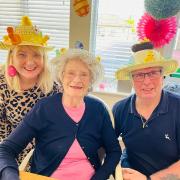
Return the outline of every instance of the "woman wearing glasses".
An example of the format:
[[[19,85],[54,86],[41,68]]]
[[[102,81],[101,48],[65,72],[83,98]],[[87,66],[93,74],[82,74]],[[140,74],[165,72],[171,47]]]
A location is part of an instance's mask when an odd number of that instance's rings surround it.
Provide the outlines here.
[[[177,61],[170,59],[168,60],[161,56],[158,52],[153,49],[153,45],[149,42],[142,42],[144,43],[137,44],[132,47],[132,51],[134,52],[129,65],[120,69],[116,73],[116,78],[119,80],[131,80],[136,93],[123,100],[116,103],[113,108],[113,113],[115,120],[115,125],[116,135],[122,137],[125,147],[121,160],[121,164],[123,168],[123,176],[124,180],[141,180],[150,179],[154,180],[165,179],[180,179],[180,113],[179,109],[180,105],[180,96],[171,93],[163,90],[163,80],[165,76],[175,71],[177,67]]]

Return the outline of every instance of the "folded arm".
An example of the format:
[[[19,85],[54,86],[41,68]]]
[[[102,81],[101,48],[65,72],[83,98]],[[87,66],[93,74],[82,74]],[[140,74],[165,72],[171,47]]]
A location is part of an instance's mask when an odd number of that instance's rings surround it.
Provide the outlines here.
[[[152,180],[171,180],[169,179],[175,180],[179,180],[180,178],[180,170],[179,172],[180,166],[180,160],[176,162],[171,165],[167,168],[159,171],[151,175],[150,178]],[[148,178],[145,175],[133,169],[129,168],[123,168],[123,179],[126,180],[145,180]]]
[[[23,121],[18,125],[16,129],[12,131],[12,132],[0,145],[0,174],[1,180],[6,180],[8,176],[10,176],[14,174],[14,176],[13,180],[17,180],[15,178],[18,174],[18,166],[16,160],[16,159],[23,149],[27,146],[29,142],[31,142],[34,137],[36,137],[38,130],[41,126],[39,125],[42,124],[39,119],[41,119],[39,115],[38,107],[35,108],[27,114]],[[13,173],[8,173],[11,172]]]
[[[155,173],[150,176],[152,180],[170,180],[168,179],[179,180],[180,178],[180,160],[174,163],[170,166],[167,168],[162,170]]]
[[[27,126],[23,121],[0,145],[0,168],[1,180],[5,180],[12,176],[14,177],[13,180],[17,180],[15,178],[18,174],[18,166],[16,160],[16,159],[19,154],[27,145],[32,139],[34,136],[35,135],[31,128]]]

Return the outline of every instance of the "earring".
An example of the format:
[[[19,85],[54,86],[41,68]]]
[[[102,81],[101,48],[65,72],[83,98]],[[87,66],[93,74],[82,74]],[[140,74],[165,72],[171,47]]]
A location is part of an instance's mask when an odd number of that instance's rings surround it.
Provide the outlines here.
[[[15,67],[13,65],[9,65],[7,69],[8,74],[11,78],[12,77],[16,76],[17,72]]]

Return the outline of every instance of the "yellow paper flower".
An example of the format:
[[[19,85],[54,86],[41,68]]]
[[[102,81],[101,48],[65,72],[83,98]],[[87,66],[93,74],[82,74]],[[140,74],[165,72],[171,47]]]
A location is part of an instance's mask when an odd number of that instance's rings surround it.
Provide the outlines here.
[[[101,57],[99,56],[98,57],[97,55],[96,60],[99,64],[101,61]]]
[[[145,63],[150,62],[154,62],[155,60],[154,55],[152,50],[149,50],[147,53],[147,55],[145,59],[144,60]]]
[[[65,48],[61,48],[60,51],[60,55],[62,55],[66,53],[67,49]]]
[[[145,39],[140,40],[140,43],[150,42],[151,41],[147,38],[143,38]]]

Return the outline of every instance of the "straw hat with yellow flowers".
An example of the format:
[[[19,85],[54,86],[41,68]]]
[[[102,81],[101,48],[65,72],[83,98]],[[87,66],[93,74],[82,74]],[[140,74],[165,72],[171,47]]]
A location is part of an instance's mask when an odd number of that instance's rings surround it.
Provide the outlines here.
[[[0,41],[0,49],[7,50],[14,46],[19,45],[26,45],[37,46],[42,47],[48,50],[52,50],[54,48],[47,45],[47,42],[49,38],[47,35],[43,36],[41,31],[34,25],[32,23],[29,17],[27,16],[23,16],[19,25],[14,27],[14,26],[7,27],[7,35],[4,36],[2,41]]]
[[[131,72],[142,69],[152,67],[162,67],[163,69],[163,75],[168,75],[172,73],[177,69],[178,65],[177,61],[173,59],[167,59],[162,56],[159,52],[153,49],[153,45],[149,42],[142,42],[138,44],[136,44],[132,47],[132,51],[134,52],[130,59],[129,64],[117,70],[115,74],[117,80],[129,80],[131,76]]]

